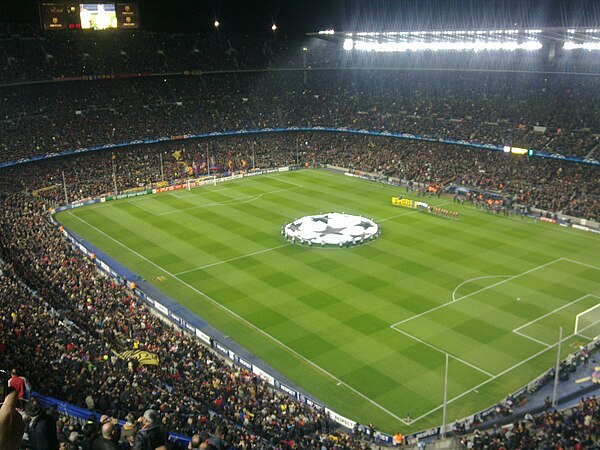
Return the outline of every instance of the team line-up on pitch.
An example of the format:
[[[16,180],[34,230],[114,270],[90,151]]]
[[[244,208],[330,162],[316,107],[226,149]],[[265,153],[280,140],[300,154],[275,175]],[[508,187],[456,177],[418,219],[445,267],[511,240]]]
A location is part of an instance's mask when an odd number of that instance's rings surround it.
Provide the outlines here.
[[[450,218],[455,219],[459,218],[458,212],[448,210],[427,204],[426,202],[419,201],[401,197],[392,197],[392,204],[398,206],[414,209],[422,210],[433,214]]]

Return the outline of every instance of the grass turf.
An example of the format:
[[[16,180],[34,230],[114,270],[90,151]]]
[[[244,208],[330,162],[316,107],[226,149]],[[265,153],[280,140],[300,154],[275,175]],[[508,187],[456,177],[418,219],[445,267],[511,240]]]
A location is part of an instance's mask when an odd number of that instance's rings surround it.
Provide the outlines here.
[[[399,189],[321,170],[307,170],[248,178],[213,186],[98,204],[58,214],[57,220],[148,280],[156,279],[158,288],[256,354],[340,414],[363,423],[373,422],[381,431],[409,433],[440,424],[446,358],[449,354],[448,417],[449,422],[494,404],[553,365],[559,325],[568,337],[562,351],[565,355],[587,338],[572,335],[576,315],[600,302],[600,267],[593,266],[600,251],[599,237],[549,224],[492,215],[442,199],[425,199],[461,213],[459,222],[391,205],[391,195],[405,194]],[[301,216],[332,211],[370,216],[383,228],[380,240],[354,248],[311,248],[288,244],[280,234],[281,225]],[[593,326],[584,335],[600,334]]]

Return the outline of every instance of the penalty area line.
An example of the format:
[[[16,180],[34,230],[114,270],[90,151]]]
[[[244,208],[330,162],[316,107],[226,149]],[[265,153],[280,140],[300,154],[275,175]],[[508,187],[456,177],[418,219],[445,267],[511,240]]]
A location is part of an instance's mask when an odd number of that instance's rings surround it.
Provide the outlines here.
[[[430,309],[414,315],[390,326],[394,327],[401,324],[415,319],[432,312],[469,298],[472,296],[505,283],[512,280],[528,274],[537,270],[539,270],[564,259],[565,258],[558,258],[549,262],[512,276],[503,280],[475,291],[451,301],[442,304]]]
[[[491,378],[495,376],[491,373],[478,367],[473,364],[466,361],[427,342],[409,333],[394,327],[395,326],[391,326],[391,328],[400,333],[405,335],[410,338],[439,352],[452,358],[469,367],[482,373]]]
[[[133,254],[170,276],[218,307],[222,309],[260,334],[268,338],[289,352],[341,385],[345,387],[374,406],[405,425],[409,425],[406,421],[354,388],[290,347],[238,314],[221,304],[205,293],[187,283],[168,271],[129,247],[88,222],[69,211],[69,214],[112,241],[129,251]]]

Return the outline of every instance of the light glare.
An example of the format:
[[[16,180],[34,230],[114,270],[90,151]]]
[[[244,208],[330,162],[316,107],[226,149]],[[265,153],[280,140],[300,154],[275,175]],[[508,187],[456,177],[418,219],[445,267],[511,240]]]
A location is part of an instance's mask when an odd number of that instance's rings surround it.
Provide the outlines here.
[[[580,49],[592,51],[590,50],[600,50],[600,42],[591,42],[577,43],[570,41],[566,41],[563,47],[564,50],[575,50]]]
[[[342,47],[346,50],[354,49],[364,51],[386,52],[427,51],[486,51],[503,50],[507,51],[522,50],[532,51],[542,49],[542,44],[537,41],[527,41],[520,44],[515,41],[505,42],[476,41],[468,42],[463,41],[427,42],[390,42],[380,43],[357,40],[346,39]]]

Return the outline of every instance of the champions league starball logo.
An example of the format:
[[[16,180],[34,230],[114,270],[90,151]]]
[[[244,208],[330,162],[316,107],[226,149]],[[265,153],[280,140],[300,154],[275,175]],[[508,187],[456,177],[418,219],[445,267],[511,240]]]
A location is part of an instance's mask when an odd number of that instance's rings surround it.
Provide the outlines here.
[[[378,225],[373,220],[358,216],[342,213],[328,213],[299,218],[288,224],[282,226],[281,232],[287,240],[296,243],[311,246],[315,245],[324,247],[329,246],[346,247],[360,244],[372,241],[379,236],[380,230]]]

